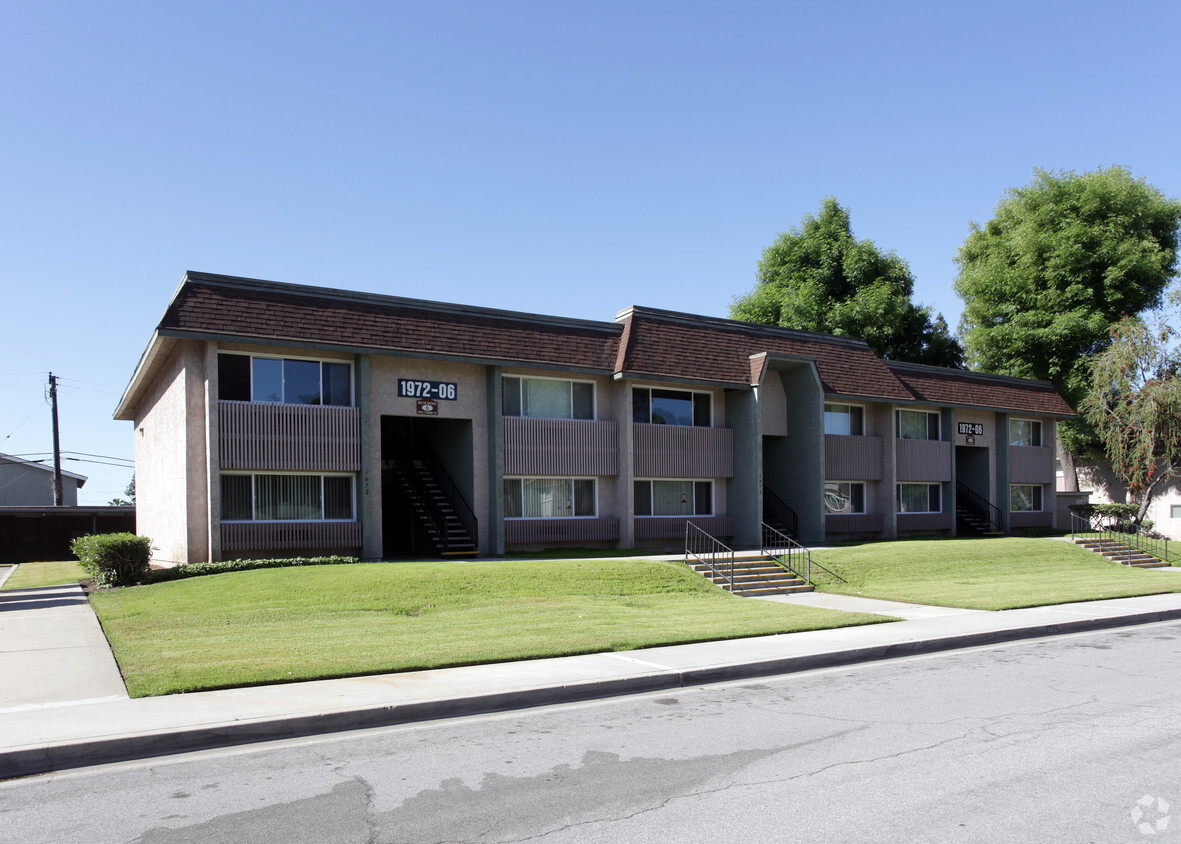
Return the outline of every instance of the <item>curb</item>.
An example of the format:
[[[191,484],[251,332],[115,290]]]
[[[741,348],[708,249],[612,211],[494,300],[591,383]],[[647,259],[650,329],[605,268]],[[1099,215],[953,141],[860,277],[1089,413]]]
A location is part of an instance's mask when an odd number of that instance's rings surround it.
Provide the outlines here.
[[[915,641],[693,669],[672,669],[624,678],[589,681],[433,701],[385,705],[342,711],[244,722],[97,739],[0,752],[0,780],[188,752],[448,718],[494,713],[547,705],[576,702],[849,665],[1061,635],[1181,620],[1181,608],[1099,618],[1089,618]]]

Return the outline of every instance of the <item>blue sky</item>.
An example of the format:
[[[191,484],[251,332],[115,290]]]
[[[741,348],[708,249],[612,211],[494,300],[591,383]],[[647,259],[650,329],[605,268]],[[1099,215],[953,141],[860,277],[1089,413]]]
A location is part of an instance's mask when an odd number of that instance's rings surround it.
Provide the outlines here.
[[[916,298],[958,323],[954,257],[972,221],[985,222],[1006,189],[1029,183],[1035,168],[1089,170],[1120,163],[1170,196],[1181,196],[1178,33],[1181,5],[1163,2],[824,3],[576,2],[18,2],[6,4],[0,29],[0,273],[5,315],[0,332],[0,453],[39,453],[52,447],[42,385],[49,370],[68,378],[61,393],[62,447],[69,451],[131,458],[132,425],[111,421],[113,408],[184,270],[190,269],[603,320],[632,303],[717,316],[751,286],[760,251],[831,195],[851,210],[854,232],[907,259],[917,279]],[[73,462],[65,467],[90,476],[81,502],[104,503],[127,485],[128,469]]]

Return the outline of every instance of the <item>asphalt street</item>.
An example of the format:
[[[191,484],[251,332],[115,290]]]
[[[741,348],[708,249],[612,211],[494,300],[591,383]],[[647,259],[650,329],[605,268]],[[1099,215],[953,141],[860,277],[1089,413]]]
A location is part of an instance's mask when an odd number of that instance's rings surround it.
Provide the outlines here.
[[[275,743],[50,775],[0,784],[0,839],[16,842],[479,842],[966,841],[1181,841],[1181,732],[1175,728],[1181,685],[1181,623],[1097,632],[709,687]]]

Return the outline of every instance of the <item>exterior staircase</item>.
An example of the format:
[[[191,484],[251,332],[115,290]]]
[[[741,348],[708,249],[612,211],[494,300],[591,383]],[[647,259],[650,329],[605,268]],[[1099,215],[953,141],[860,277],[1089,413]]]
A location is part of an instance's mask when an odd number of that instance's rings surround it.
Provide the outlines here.
[[[1105,538],[1092,538],[1076,537],[1073,541],[1077,545],[1091,550],[1121,564],[1139,568],[1156,568],[1167,567],[1171,564],[1117,539]]]
[[[814,591],[812,586],[777,562],[774,558],[763,555],[740,557],[736,555],[733,567],[733,594],[750,597],[808,592]],[[690,567],[711,582],[724,588],[729,588],[728,579],[729,569],[728,565],[721,566],[722,572],[714,571],[702,562],[690,561]]]
[[[393,476],[405,500],[409,502],[416,516],[439,553],[444,557],[468,557],[477,555],[477,543],[457,512],[454,505],[428,463],[422,459],[396,460],[393,467]]]
[[[961,483],[957,483],[956,496],[957,536],[980,536],[987,537],[1004,536],[1000,511],[989,501]]]

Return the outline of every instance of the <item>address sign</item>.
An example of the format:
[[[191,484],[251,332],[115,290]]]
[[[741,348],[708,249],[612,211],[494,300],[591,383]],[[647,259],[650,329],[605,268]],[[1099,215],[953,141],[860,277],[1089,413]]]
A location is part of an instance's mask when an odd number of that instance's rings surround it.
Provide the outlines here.
[[[958,434],[965,435],[980,436],[984,434],[984,425],[980,423],[972,423],[960,422],[958,425]]]
[[[399,378],[398,383],[398,395],[404,397],[440,400],[457,400],[457,384],[453,382],[445,382],[428,380],[404,379]]]

